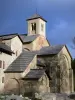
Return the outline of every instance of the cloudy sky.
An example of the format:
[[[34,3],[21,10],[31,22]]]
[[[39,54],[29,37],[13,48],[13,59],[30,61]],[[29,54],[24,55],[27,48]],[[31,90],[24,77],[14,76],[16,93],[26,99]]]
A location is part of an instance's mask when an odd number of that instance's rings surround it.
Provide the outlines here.
[[[36,9],[37,9],[37,13],[44,17],[48,22],[47,21],[47,26],[46,30],[47,34],[47,37],[51,44],[67,44],[69,48],[70,52],[71,50],[72,55],[74,55],[75,50],[72,50],[71,47],[72,43],[71,42],[73,38],[75,35],[75,0],[0,0],[0,34],[17,33],[27,33],[27,26],[26,19],[30,17],[31,16],[36,13]]]

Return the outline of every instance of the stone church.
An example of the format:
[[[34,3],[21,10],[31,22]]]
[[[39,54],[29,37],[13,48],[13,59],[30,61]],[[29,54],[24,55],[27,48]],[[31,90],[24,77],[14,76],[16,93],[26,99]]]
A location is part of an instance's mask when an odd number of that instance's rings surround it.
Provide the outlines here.
[[[4,35],[0,35],[0,93],[5,93],[24,94],[33,93],[37,92],[40,93],[44,92],[59,93],[68,93],[73,92],[74,87],[73,86],[73,71],[71,67],[71,62],[72,58],[70,53],[66,45],[54,45],[54,46],[50,44],[46,37],[46,22],[47,22],[44,18],[37,14],[34,14],[34,15],[26,20],[28,24],[28,33],[26,34],[19,34],[17,33]]]

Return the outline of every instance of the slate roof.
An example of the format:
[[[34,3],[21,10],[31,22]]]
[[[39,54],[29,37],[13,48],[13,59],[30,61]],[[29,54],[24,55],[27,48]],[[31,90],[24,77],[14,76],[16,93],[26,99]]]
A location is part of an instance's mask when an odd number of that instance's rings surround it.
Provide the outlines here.
[[[8,40],[13,38],[17,36],[19,36],[20,40],[25,44],[26,43],[30,43],[34,41],[38,36],[39,35],[35,35],[27,36],[27,34],[21,34],[16,33],[12,34],[0,35],[0,40]]]
[[[8,54],[12,54],[13,52],[9,46],[3,43],[0,43],[0,51]]]
[[[13,38],[17,35],[19,34],[15,33],[13,34],[12,34],[0,35],[0,40],[8,40]]]
[[[21,54],[10,66],[6,69],[5,73],[16,72],[23,72],[28,66],[33,59],[35,55],[35,53],[28,51],[23,51],[23,53],[21,53]]]
[[[30,20],[36,19],[40,18],[46,22],[47,22],[43,17],[38,14],[34,14],[34,15],[27,19],[27,21]]]
[[[34,35],[26,36],[25,34],[21,34],[19,35],[23,42],[24,43],[30,43],[34,41],[38,36],[39,35]]]
[[[60,52],[64,45],[57,45],[55,46],[49,46],[43,47],[38,51],[36,51],[37,55],[45,55],[54,54],[58,54]]]
[[[45,70],[43,69],[31,69],[30,71],[23,79],[27,80],[32,79],[40,79],[45,72]]]

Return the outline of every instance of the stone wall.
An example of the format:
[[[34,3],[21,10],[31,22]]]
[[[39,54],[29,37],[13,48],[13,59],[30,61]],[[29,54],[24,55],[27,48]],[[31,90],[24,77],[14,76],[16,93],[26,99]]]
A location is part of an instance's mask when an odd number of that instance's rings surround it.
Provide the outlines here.
[[[71,58],[67,51],[65,47],[61,50],[62,51],[58,53],[60,54],[49,56],[50,55],[46,56],[43,56],[39,58],[41,60],[42,59],[46,66],[45,68],[49,74],[51,78],[50,83],[50,91],[53,92],[57,92],[58,93],[59,92],[64,93],[68,93],[72,92],[73,87],[72,82],[73,77],[72,72],[70,74],[70,68],[72,71],[71,66]]]
[[[35,92],[40,93],[50,92],[49,81],[49,80],[46,74],[45,74],[38,80],[33,80],[35,79],[27,80],[21,80],[20,84],[21,88],[21,93],[23,94],[26,93],[24,94],[31,93],[37,93]]]
[[[64,84],[62,88],[64,88],[65,93],[69,93],[74,91],[74,85],[73,85],[73,71],[71,66],[71,60],[72,58],[71,58],[71,55],[69,53],[66,47],[66,46],[64,46],[58,55],[58,57],[60,61],[59,64],[60,64],[62,70],[64,69],[64,73],[63,72],[64,75],[62,79],[64,80],[62,82],[64,82],[65,83],[65,85]],[[63,92],[63,90],[61,89],[61,92]],[[66,74],[65,74],[66,73]],[[65,82],[64,81],[65,81]],[[64,87],[65,86],[65,87]]]
[[[11,59],[12,56],[10,55],[3,53],[0,54],[0,59],[2,61],[2,65],[0,69],[0,94],[3,90],[4,89],[4,82],[2,83],[2,78],[5,77],[4,71],[7,69],[7,67],[11,64],[12,61]],[[5,68],[3,68],[3,62],[5,62]],[[9,59],[10,59],[10,60]],[[11,61],[10,61],[11,60]]]
[[[34,80],[35,79],[27,80],[23,80],[19,79],[21,78],[21,74],[23,73],[8,73],[10,74],[6,74],[7,81],[5,83],[5,93],[13,94],[11,93],[18,94],[22,94],[26,93],[24,94],[33,93],[37,93],[35,92],[41,93],[50,92],[49,81],[49,80],[46,74],[44,72],[44,74],[40,79]],[[9,77],[10,75],[10,79]]]
[[[23,44],[23,48],[27,48],[31,51],[40,50],[41,48],[45,46],[49,46],[49,44],[45,37],[44,37],[40,35],[41,36],[39,36],[32,42],[28,44]]]
[[[38,19],[30,20],[28,20],[28,35],[34,35],[39,34],[45,37],[46,35],[46,22],[39,18]],[[36,31],[32,31],[31,23],[32,25],[32,23],[36,23]],[[41,24],[43,24],[43,32],[41,29]]]
[[[23,73],[6,73],[5,76],[4,91],[5,93],[14,94],[12,93],[16,94],[19,94],[20,85],[19,81],[20,83],[21,74]]]
[[[57,90],[58,88],[57,87],[58,84],[57,84],[57,75],[56,75],[57,73],[56,73],[56,70],[58,65],[58,57],[56,55],[52,55],[52,56],[49,55],[49,56],[42,56],[42,58],[39,58],[41,60],[42,59],[45,64],[46,67],[44,67],[46,69],[46,72],[48,73],[51,78],[51,80],[50,80],[50,92],[57,92]],[[42,58],[43,58],[43,59]]]
[[[18,37],[19,36],[14,37],[13,39],[2,41],[9,46],[10,46],[11,50],[15,53],[11,55],[9,55],[5,53],[0,53],[0,59],[2,62],[2,67],[0,69],[0,91],[1,93],[4,89],[4,83],[2,83],[2,77],[4,77],[4,82],[5,80],[5,76],[4,72],[13,61],[22,53],[22,43]],[[5,68],[3,68],[3,60],[5,62],[4,65],[5,63]],[[17,57],[16,54],[16,50],[17,52]]]
[[[5,88],[4,89],[7,93],[8,89],[9,91],[12,90],[13,90],[13,93],[15,91],[17,93],[15,90],[17,89],[18,92],[19,87],[17,86],[21,83],[20,82],[22,83],[20,79],[25,77],[25,76],[30,70],[31,69],[35,68],[34,69],[36,68],[36,56],[35,56],[25,70],[26,71],[24,71],[20,73],[16,72],[15,74],[15,72],[5,73],[5,81],[4,86]],[[23,88],[24,88],[24,87],[23,86]],[[15,89],[14,90],[14,88],[15,88]]]

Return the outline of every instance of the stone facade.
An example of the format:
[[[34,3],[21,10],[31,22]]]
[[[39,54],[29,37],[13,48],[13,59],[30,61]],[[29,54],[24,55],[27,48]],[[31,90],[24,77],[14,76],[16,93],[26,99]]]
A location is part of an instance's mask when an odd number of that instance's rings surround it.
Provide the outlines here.
[[[5,89],[4,92],[6,93],[13,94],[11,93],[18,94],[24,94],[22,95],[30,93],[37,93],[35,92],[40,93],[50,92],[49,81],[49,80],[46,74],[44,72],[44,74],[40,79],[36,80],[30,79],[32,80],[23,80],[19,79],[21,78],[21,74],[23,73],[8,73],[10,74],[6,74],[7,81],[6,81],[4,89]],[[10,78],[8,77],[11,76]]]
[[[66,47],[64,46],[62,50],[60,50],[62,51],[58,53],[60,54],[49,56],[50,55],[47,56],[39,57],[39,60],[41,60],[41,58],[46,66],[47,71],[51,77],[50,84],[50,90],[53,94],[53,92],[56,93],[61,93],[59,92],[64,93],[69,93],[74,91],[73,88],[74,90],[73,86],[74,88],[73,83],[73,71],[71,67],[71,58],[68,53]]]
[[[24,50],[26,48],[30,50],[31,51],[39,50],[43,47],[45,46],[49,46],[49,44],[45,37],[44,37],[41,35],[40,35],[32,42],[27,44],[23,44],[23,45]],[[37,45],[36,46],[36,44],[37,44]],[[38,48],[37,49],[37,47],[38,47]]]
[[[65,87],[61,87],[65,89],[65,92],[69,93],[74,91],[74,85],[73,85],[73,71],[71,67],[71,60],[72,59],[69,54],[68,51],[64,45],[63,49],[61,51],[58,56],[59,56],[60,62],[59,63],[60,63],[60,66],[62,66],[60,67],[63,73],[63,75],[64,75],[62,79],[63,79],[62,84],[64,82],[65,85]],[[63,90],[61,89],[61,92],[63,92]],[[65,82],[64,81],[65,81]]]
[[[34,69],[36,68],[36,56],[33,58],[32,62],[29,64],[29,66],[25,69],[25,71],[22,72],[16,72],[16,73],[12,72],[11,73],[5,73],[5,83],[4,83],[4,90],[5,92],[8,91],[9,92],[10,90],[13,90],[13,88],[17,88],[17,91],[19,87],[18,85],[20,84],[21,81],[21,78],[25,77],[25,75],[30,71],[30,69],[33,69],[33,67],[34,67]],[[12,83],[12,88],[10,83]],[[34,66],[35,66],[35,67]]]
[[[33,93],[37,93],[35,92],[40,93],[50,92],[49,81],[49,80],[46,74],[45,74],[38,80],[32,80],[34,79],[28,80],[21,80],[20,84],[21,82],[20,86],[21,84],[21,91],[20,91],[22,94],[26,93],[24,94]]]
[[[0,91],[1,93],[4,89],[4,81],[2,84],[2,79],[3,77],[5,82],[5,76],[4,72],[13,61],[22,53],[22,43],[18,37],[17,35],[15,38],[9,40],[1,41],[11,47],[11,50],[15,53],[11,55],[9,55],[5,53],[0,53],[0,60],[2,61],[2,65],[0,69]],[[4,63],[4,69],[3,66],[3,61]],[[17,52],[17,57],[16,54],[16,50]]]
[[[39,18],[37,19],[29,20],[28,23],[28,35],[32,35],[39,34],[45,37],[46,37],[46,22]],[[36,30],[32,30],[32,24],[33,24],[36,23]],[[41,26],[43,23],[43,29],[42,31]]]
[[[9,46],[14,53],[15,54],[9,55],[6,53],[1,52],[0,55],[0,59],[1,61],[5,61],[5,69],[1,68],[0,69],[0,91],[1,93],[4,89],[4,92],[9,92],[17,94],[28,92],[55,92],[55,93],[59,92],[64,93],[68,93],[73,92],[73,72],[71,66],[71,57],[69,52],[65,45],[63,46],[61,50],[57,53],[55,51],[59,50],[58,49],[54,50],[54,55],[50,48],[51,53],[50,54],[38,56],[40,55],[36,52],[40,52],[41,48],[45,47],[49,47],[50,45],[47,40],[45,34],[46,36],[46,31],[45,33],[46,27],[46,22],[40,18],[36,18],[32,20],[29,20],[28,23],[28,36],[31,35],[38,35],[38,37],[32,41],[24,44],[19,35],[17,35],[13,38],[8,40],[3,40],[2,42]],[[4,71],[8,69],[9,65],[10,65],[15,61],[13,60],[17,61],[16,60],[20,55],[23,51],[23,49],[28,49],[28,52],[35,53],[35,55],[32,59],[30,63],[28,63],[28,64],[23,71],[24,72],[10,72],[4,73]],[[32,69],[44,69],[45,71],[45,73],[37,80],[21,80],[26,77],[26,76],[30,71]],[[41,62],[42,59],[44,66],[37,66],[37,62],[38,58]],[[32,23],[35,24],[36,22],[36,33],[31,29],[32,27]],[[41,24],[45,25],[42,27],[44,28],[42,32],[41,28],[42,28]],[[4,81],[2,84],[2,77],[4,77]],[[20,68],[20,70],[23,66],[18,65]],[[24,66],[25,64],[27,62],[23,62]],[[22,59],[23,61],[23,58]],[[15,92],[12,92],[13,91]]]

